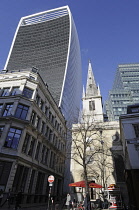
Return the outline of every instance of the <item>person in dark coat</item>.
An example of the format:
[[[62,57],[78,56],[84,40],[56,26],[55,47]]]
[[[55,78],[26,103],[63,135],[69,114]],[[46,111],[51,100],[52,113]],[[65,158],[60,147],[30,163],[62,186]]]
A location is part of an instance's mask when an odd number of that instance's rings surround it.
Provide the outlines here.
[[[91,206],[90,197],[89,193],[86,193],[85,200],[84,199],[84,204],[85,210],[91,210]]]
[[[22,191],[19,191],[16,196],[15,203],[15,210],[18,210],[16,209],[21,208],[20,203],[21,205],[22,197]]]
[[[12,198],[11,194],[11,190],[10,188],[7,194],[7,198],[6,199],[1,206],[2,208],[7,201],[8,203],[8,208],[10,208],[11,202],[11,198]]]

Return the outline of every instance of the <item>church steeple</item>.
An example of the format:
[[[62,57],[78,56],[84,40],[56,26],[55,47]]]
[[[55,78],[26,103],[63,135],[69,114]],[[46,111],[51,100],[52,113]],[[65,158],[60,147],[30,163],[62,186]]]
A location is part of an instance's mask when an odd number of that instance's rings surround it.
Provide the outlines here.
[[[83,90],[83,99],[82,97],[83,105],[83,110],[82,114],[83,116],[83,120],[87,122],[102,122],[103,120],[102,100],[102,98],[100,92],[99,86],[97,87],[93,73],[91,63],[89,59],[88,70],[87,81],[86,85],[86,89],[85,94]]]
[[[98,91],[95,81],[93,73],[91,63],[89,59],[88,70],[87,80],[86,89],[86,97],[98,96]]]

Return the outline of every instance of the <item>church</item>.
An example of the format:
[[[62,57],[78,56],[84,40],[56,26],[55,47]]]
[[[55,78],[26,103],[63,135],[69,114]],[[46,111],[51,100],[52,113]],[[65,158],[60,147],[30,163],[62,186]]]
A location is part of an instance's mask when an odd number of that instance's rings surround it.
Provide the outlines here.
[[[72,142],[71,165],[71,182],[76,182],[84,180],[91,181],[100,185],[102,185],[102,189],[89,188],[91,200],[95,200],[102,197],[102,193],[103,195],[110,184],[117,184],[123,187],[124,183],[124,178],[118,171],[116,166],[117,162],[121,156],[122,152],[122,146],[120,142],[120,138],[119,121],[112,121],[110,122],[106,121],[103,113],[103,109],[102,98],[99,87],[96,84],[92,68],[91,62],[89,60],[88,69],[88,73],[87,77],[86,88],[83,88],[82,103],[82,110],[80,116],[79,122],[77,124],[73,124],[72,131]],[[84,188],[76,187],[70,187],[70,191],[75,194],[76,192],[77,199],[80,200],[85,190]],[[122,164],[122,160],[119,164],[120,168]]]

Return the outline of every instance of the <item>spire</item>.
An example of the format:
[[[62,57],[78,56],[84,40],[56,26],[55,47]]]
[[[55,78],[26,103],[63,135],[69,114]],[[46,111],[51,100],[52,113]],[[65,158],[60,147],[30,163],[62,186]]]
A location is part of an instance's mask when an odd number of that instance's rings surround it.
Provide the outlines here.
[[[83,87],[82,98],[86,97],[85,96],[85,89],[83,84]]]
[[[101,95],[100,90],[99,84],[97,85],[98,89],[98,95]]]
[[[86,95],[87,97],[92,96],[98,96],[98,91],[95,81],[93,73],[91,63],[89,59],[88,72],[87,80],[86,91]]]

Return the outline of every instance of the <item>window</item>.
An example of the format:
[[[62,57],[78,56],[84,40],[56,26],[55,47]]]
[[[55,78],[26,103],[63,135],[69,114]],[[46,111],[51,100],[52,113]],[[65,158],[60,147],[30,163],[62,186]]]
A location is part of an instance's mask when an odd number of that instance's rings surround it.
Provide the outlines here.
[[[39,104],[40,98],[40,97],[37,93],[36,98],[36,103]]]
[[[33,90],[29,89],[31,88],[25,87],[24,88],[22,95],[27,98],[32,98],[33,92]]]
[[[40,117],[38,116],[37,115],[35,124],[38,129],[39,127],[40,121]]]
[[[32,156],[34,148],[35,143],[35,139],[33,137],[30,143],[30,147],[28,153],[29,156]]]
[[[36,114],[34,111],[32,111],[31,118],[30,120],[33,125],[35,124]]]
[[[139,137],[139,124],[135,124],[133,125],[136,137]]]
[[[35,159],[38,160],[40,148],[40,144],[41,145],[39,141],[37,147],[36,152]]]
[[[13,149],[17,149],[19,141],[21,136],[21,131],[22,133],[21,129],[19,129],[11,127],[8,134],[6,139],[5,142],[4,147],[13,148]]]
[[[46,128],[45,136],[48,137],[50,132],[50,129],[48,125]]]
[[[44,161],[44,162],[47,166],[48,162],[48,159],[50,151],[48,148],[47,148],[45,152]]]
[[[13,104],[6,104],[3,114],[3,116],[10,116],[11,115],[11,111],[13,106]]]
[[[3,105],[4,104],[0,104],[0,112],[1,112]]]
[[[41,132],[43,135],[45,127],[45,122],[42,121]]]
[[[3,91],[1,96],[8,96],[9,94],[9,92],[10,88],[3,88]]]
[[[26,118],[28,111],[29,107],[22,104],[18,104],[17,111],[16,109],[15,117],[22,119],[26,119]]]
[[[46,118],[48,115],[48,110],[49,110],[47,106],[45,106],[45,112]]]
[[[44,163],[44,159],[45,155],[46,147],[44,144],[42,149],[41,156],[41,162]]]
[[[3,132],[4,126],[0,126],[0,138]]]
[[[86,158],[86,164],[92,164],[94,159],[91,155],[87,155]]]
[[[25,138],[22,149],[22,152],[25,153],[27,152],[27,149],[30,138],[30,135],[28,134],[26,134]]]
[[[19,94],[19,87],[13,87],[11,93],[12,96]]]
[[[48,138],[49,141],[52,141],[53,137],[53,133],[51,129],[50,130]]]
[[[32,191],[34,181],[35,175],[35,170],[32,170],[32,172],[29,185],[28,193],[31,193]]]
[[[44,103],[43,100],[40,100],[40,102],[39,106],[42,111]]]
[[[95,101],[89,101],[89,109],[90,111],[95,110]]]

